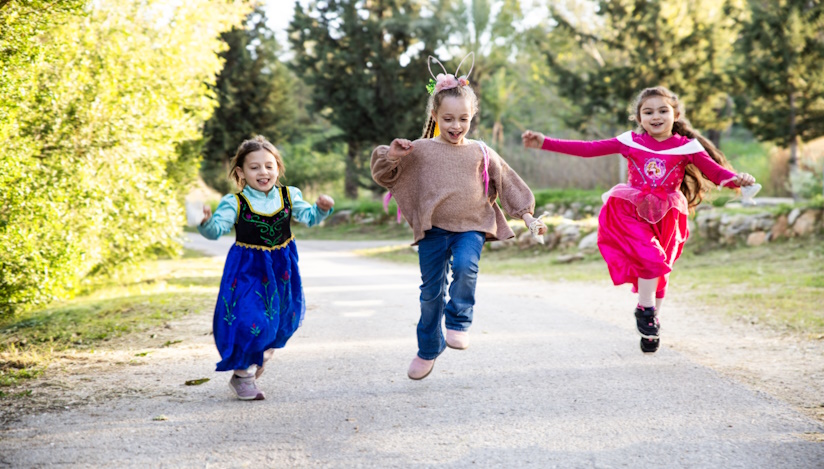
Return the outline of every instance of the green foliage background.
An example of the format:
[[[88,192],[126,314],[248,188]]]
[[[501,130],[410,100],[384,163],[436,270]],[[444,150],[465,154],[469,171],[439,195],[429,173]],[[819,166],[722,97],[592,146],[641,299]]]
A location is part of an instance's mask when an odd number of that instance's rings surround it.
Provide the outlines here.
[[[0,317],[75,291],[87,274],[115,270],[122,263],[143,259],[159,251],[179,251],[176,239],[182,224],[180,202],[187,183],[197,176],[199,152],[195,143],[214,105],[208,86],[222,65],[216,54],[223,47],[217,35],[239,23],[249,10],[245,1],[190,0],[171,8],[166,2],[137,0],[102,0],[89,4],[78,1],[57,2],[61,8],[41,10],[46,2],[11,2],[0,10],[3,38],[2,47],[4,87],[0,104],[0,144],[5,150],[0,163],[0,191],[2,198],[0,217]]]

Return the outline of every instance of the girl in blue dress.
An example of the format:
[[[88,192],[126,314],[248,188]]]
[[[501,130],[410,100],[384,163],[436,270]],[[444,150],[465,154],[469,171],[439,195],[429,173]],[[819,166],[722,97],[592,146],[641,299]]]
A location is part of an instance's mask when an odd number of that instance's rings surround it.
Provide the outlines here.
[[[334,202],[330,196],[321,195],[313,206],[303,200],[300,189],[281,185],[280,180],[284,172],[283,161],[277,149],[261,135],[243,142],[230,162],[229,176],[242,191],[224,196],[213,215],[208,205],[204,207],[204,218],[197,230],[206,238],[215,239],[235,228],[236,240],[229,252],[226,260],[213,321],[214,338],[222,360],[217,365],[217,371],[234,371],[229,386],[240,400],[260,400],[266,397],[257,387],[255,381],[262,373],[266,362],[277,348],[282,348],[301,324],[305,310],[304,297],[298,265],[298,251],[289,225],[292,219],[310,226],[318,224],[331,213]]]

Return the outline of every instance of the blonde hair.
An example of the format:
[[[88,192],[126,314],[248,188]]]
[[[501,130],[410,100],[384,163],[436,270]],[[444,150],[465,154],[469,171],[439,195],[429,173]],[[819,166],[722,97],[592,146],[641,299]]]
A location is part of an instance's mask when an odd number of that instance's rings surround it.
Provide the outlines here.
[[[272,154],[275,158],[278,171],[278,175],[276,185],[281,185],[281,178],[285,172],[285,167],[281,155],[275,146],[262,136],[258,135],[248,140],[244,140],[237,149],[236,153],[230,161],[229,166],[228,178],[241,190],[245,187],[245,182],[237,173],[237,168],[242,168],[247,155],[258,150],[265,150]]]
[[[421,138],[433,138],[436,125],[436,121],[432,116],[433,113],[437,114],[439,108],[444,97],[463,97],[470,100],[472,108],[472,118],[476,115],[479,109],[479,100],[473,89],[469,85],[465,85],[439,91],[430,96],[427,106],[426,114],[426,118]]]
[[[678,116],[673,125],[672,133],[698,140],[712,159],[720,165],[730,170],[734,170],[723,153],[709,140],[704,137],[691,126],[688,120],[684,117],[684,109],[676,94],[662,86],[643,89],[632,104],[630,120],[638,123],[637,133],[646,133],[641,124],[641,107],[646,100],[653,97],[660,97],[671,106]],[[685,169],[685,174],[680,189],[687,199],[690,210],[699,205],[708,189],[708,183],[706,177],[694,164],[688,164]]]

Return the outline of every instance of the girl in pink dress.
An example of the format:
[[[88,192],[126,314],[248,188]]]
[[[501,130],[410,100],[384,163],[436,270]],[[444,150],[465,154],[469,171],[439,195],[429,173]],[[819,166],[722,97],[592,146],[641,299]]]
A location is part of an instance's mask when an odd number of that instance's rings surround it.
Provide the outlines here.
[[[604,205],[599,216],[598,247],[607,264],[614,285],[631,283],[638,294],[638,304],[635,310],[637,329],[641,337],[641,350],[646,353],[658,351],[660,326],[657,314],[666,291],[668,278],[688,236],[687,216],[701,201],[707,189],[705,178],[717,185],[733,188],[755,184],[755,179],[747,173],[735,174],[722,153],[710,142],[698,134],[682,116],[683,111],[676,95],[664,87],[645,88],[639,95],[634,106],[635,114],[629,118],[639,124],[638,132],[627,132],[611,139],[588,142],[547,138],[542,133],[526,130],[522,136],[524,146],[583,157],[594,157],[620,153],[628,162],[628,183],[617,185],[603,195]]]

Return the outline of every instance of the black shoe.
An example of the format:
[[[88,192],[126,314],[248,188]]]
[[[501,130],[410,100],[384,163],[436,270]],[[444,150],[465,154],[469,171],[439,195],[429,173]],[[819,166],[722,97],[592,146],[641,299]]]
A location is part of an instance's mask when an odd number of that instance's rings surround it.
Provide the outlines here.
[[[640,341],[640,347],[643,353],[653,353],[657,351],[659,347],[659,339],[651,339],[642,338]]]
[[[635,309],[636,324],[638,333],[645,339],[658,339],[659,336],[660,326],[657,316],[656,316],[654,307],[649,307],[643,308],[639,306]]]

